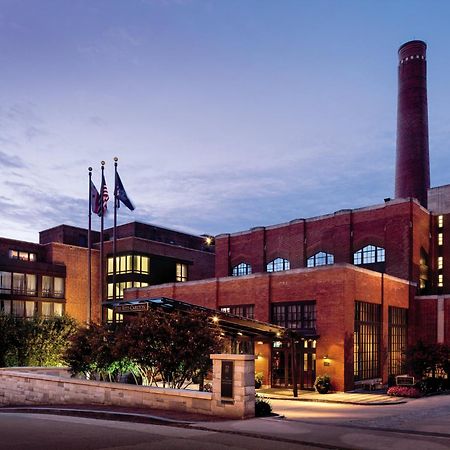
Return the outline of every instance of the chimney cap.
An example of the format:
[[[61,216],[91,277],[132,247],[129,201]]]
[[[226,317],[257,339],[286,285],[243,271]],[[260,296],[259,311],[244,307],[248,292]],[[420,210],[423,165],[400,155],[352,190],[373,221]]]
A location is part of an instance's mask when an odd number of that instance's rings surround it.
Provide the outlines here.
[[[406,57],[419,54],[420,55],[426,56],[427,45],[424,41],[420,40],[413,40],[405,43],[399,47],[398,54],[400,60]]]

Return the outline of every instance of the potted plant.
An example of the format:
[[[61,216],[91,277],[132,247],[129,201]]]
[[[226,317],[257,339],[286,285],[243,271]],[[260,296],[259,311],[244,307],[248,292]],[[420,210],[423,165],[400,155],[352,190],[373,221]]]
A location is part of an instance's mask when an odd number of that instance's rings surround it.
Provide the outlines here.
[[[331,388],[331,379],[329,375],[325,374],[326,375],[318,376],[315,381],[314,386],[317,392],[321,394],[325,394],[328,393]]]
[[[255,374],[255,388],[257,389],[261,388],[263,380],[263,373],[261,372],[259,372]]]

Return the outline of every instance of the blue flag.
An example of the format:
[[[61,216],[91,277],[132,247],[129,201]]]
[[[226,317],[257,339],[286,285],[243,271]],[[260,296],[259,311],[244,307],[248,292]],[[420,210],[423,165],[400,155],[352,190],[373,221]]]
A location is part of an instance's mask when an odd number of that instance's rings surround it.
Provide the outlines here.
[[[119,175],[117,171],[116,173],[115,187],[116,191],[117,207],[119,207],[121,202],[128,208],[133,211],[135,208],[128,196],[125,190]]]

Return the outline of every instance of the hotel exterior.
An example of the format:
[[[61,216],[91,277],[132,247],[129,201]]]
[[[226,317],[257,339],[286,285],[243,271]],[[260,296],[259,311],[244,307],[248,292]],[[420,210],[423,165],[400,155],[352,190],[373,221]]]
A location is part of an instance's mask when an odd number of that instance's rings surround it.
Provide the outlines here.
[[[386,383],[389,375],[403,374],[402,353],[406,346],[421,340],[432,343],[450,343],[450,185],[429,188],[428,130],[426,83],[426,45],[421,40],[405,43],[399,50],[399,86],[396,182],[395,199],[387,199],[381,204],[358,209],[341,210],[324,216],[294,220],[286,223],[215,236],[215,246],[208,245],[204,238],[136,222],[119,226],[117,230],[116,292],[114,304],[112,269],[112,229],[105,231],[105,258],[100,262],[98,233],[93,233],[92,289],[89,303],[87,261],[87,230],[63,225],[41,232],[39,244],[0,239],[0,306],[3,312],[26,316],[68,313],[79,320],[123,320],[123,305],[149,301],[156,298],[172,299],[279,326],[294,332],[294,339],[275,339],[249,335],[235,338],[246,342],[234,351],[254,350],[257,357],[256,370],[263,373],[263,385],[291,387],[296,379],[299,388],[312,389],[316,375],[330,374],[335,390],[350,390],[359,385]],[[104,280],[99,280],[99,264],[103,264]]]

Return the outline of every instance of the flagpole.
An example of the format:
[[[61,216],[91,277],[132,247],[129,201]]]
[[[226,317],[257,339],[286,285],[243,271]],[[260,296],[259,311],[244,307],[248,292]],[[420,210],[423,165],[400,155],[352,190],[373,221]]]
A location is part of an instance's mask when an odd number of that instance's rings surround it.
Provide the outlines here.
[[[117,206],[118,201],[117,194],[117,164],[118,158],[114,157],[115,178],[114,179],[114,213],[113,236],[113,302],[115,305],[116,299],[116,265],[117,233],[116,229],[117,227]],[[115,314],[113,320],[115,323]]]
[[[92,218],[92,188],[91,190],[92,182],[92,167],[88,167],[89,177],[89,203],[88,226],[88,293],[87,316],[87,323],[89,324],[91,320],[92,291],[92,242],[91,238]]]
[[[100,202],[101,218],[100,244],[100,297],[102,312],[102,317],[103,315],[104,288],[104,276],[103,272],[104,262],[104,214],[105,212],[103,202],[104,188],[103,184],[104,174],[104,169],[105,161],[101,161],[101,165],[102,183],[99,202]]]

